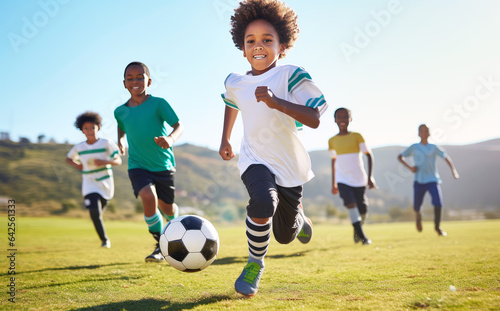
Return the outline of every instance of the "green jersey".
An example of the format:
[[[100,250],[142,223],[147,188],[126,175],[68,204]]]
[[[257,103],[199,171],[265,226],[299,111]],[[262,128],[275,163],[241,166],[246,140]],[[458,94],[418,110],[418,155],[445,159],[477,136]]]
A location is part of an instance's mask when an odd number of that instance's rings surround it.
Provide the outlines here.
[[[162,98],[155,97],[150,95],[140,106],[130,107],[124,104],[115,109],[114,114],[120,129],[126,133],[129,149],[128,170],[138,168],[156,172],[159,171],[172,170],[175,166],[175,161],[172,147],[164,149],[155,143],[154,137],[164,136],[168,136],[167,124],[171,127],[180,121],[168,102]]]

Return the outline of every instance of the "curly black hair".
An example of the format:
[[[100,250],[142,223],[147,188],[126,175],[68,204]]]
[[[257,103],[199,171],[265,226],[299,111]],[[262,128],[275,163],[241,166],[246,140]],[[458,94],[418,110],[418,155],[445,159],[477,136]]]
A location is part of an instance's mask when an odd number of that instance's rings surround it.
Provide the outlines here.
[[[102,124],[102,120],[101,116],[97,113],[89,111],[86,112],[81,114],[77,117],[77,118],[74,124],[76,128],[82,130],[83,124],[86,122],[90,122],[97,125],[100,128]]]
[[[248,0],[240,2],[240,6],[236,9],[233,16],[231,16],[231,28],[230,32],[234,43],[238,49],[243,50],[244,46],[244,37],[247,26],[253,21],[258,19],[262,19],[267,21],[274,26],[279,36],[279,42],[285,46],[285,51],[292,47],[298,38],[299,32],[297,21],[298,16],[293,10],[284,3],[277,0]],[[284,52],[278,56],[280,59],[286,56]]]

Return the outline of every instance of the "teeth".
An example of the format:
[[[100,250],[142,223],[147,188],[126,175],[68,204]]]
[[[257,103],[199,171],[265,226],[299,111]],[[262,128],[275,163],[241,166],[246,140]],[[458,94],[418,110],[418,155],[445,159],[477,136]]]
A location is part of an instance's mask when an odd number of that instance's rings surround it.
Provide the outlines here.
[[[262,59],[266,57],[265,55],[255,55],[254,58],[258,60]]]

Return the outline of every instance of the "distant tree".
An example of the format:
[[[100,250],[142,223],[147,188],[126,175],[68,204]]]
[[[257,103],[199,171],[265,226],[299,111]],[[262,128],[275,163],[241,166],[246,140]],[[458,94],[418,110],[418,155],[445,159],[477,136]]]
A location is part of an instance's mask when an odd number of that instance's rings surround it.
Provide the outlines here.
[[[56,142],[57,141],[53,138],[50,138],[49,143],[51,144],[55,144]]]
[[[24,144],[29,144],[31,143],[29,139],[25,137],[20,137],[19,139],[19,143]]]
[[[38,138],[38,142],[39,144],[43,143],[44,138],[45,140],[45,136],[44,134],[40,134],[37,138]]]

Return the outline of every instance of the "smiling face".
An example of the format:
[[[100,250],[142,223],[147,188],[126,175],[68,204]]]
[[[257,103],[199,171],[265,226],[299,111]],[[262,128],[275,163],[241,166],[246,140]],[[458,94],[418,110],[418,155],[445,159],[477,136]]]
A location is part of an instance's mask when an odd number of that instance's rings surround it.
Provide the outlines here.
[[[336,111],[335,116],[335,123],[338,125],[340,132],[347,132],[347,130],[350,120],[351,122],[351,117],[349,112],[347,110],[343,109],[340,109]]]
[[[90,122],[84,122],[82,126],[82,131],[87,138],[88,142],[92,142],[97,140],[97,132],[99,131],[99,127],[97,124]]]
[[[252,66],[252,75],[260,75],[275,67],[280,54],[284,52],[284,46],[279,41],[279,37],[277,32],[273,25],[265,20],[259,19],[252,22],[246,27],[244,39],[244,48],[243,46],[244,55]]]
[[[138,65],[135,65],[128,67],[125,73],[125,77],[124,84],[125,88],[129,91],[132,97],[141,96],[146,95],[147,87],[151,86],[151,80],[145,72],[143,67]]]

